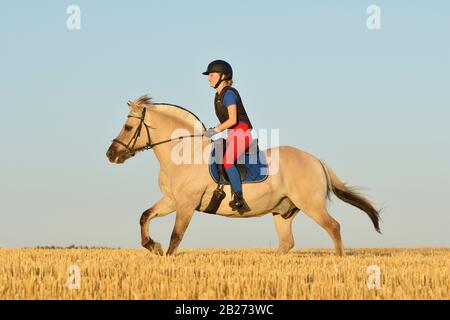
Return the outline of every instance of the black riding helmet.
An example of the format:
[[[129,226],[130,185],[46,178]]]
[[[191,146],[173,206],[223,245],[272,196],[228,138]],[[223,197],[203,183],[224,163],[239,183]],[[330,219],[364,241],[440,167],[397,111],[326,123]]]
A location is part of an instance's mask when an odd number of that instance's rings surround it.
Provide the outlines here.
[[[215,87],[216,88],[219,86],[222,81],[227,80],[231,80],[233,76],[233,71],[231,65],[227,62],[223,60],[216,60],[211,62],[208,66],[206,71],[201,74],[206,75],[210,74],[208,73],[216,72],[224,74],[225,77],[219,81],[218,82]]]

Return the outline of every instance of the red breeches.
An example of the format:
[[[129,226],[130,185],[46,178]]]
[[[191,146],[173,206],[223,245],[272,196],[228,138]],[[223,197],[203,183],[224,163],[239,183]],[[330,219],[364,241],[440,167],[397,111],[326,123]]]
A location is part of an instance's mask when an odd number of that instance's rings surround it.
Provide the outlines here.
[[[248,124],[244,122],[239,122],[233,129],[229,129],[227,139],[227,146],[225,154],[223,160],[224,168],[226,169],[232,167],[234,163],[240,156],[244,154],[249,147],[251,142],[251,131],[249,128]]]

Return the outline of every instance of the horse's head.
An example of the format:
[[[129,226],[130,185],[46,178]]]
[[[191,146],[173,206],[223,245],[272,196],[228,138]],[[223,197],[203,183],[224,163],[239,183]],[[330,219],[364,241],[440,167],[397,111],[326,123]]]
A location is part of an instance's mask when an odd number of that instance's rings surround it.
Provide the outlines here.
[[[147,96],[142,96],[137,101],[128,101],[129,110],[130,110],[126,121],[121,130],[108,149],[106,154],[110,162],[120,164],[122,163],[131,157],[134,156],[135,152],[140,151],[144,149],[151,144],[149,128],[152,128],[146,122],[146,118],[148,121],[148,111],[146,107],[151,106],[151,99]]]

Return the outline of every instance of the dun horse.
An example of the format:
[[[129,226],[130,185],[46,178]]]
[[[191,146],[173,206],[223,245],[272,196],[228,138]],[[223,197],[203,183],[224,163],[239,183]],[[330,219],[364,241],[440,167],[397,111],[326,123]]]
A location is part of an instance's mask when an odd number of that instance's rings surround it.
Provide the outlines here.
[[[176,218],[166,255],[173,255],[179,245],[195,211],[204,212],[210,201],[217,185],[210,175],[207,161],[185,161],[181,163],[172,161],[173,149],[181,143],[188,141],[192,152],[190,157],[194,158],[195,145],[200,146],[203,154],[210,154],[213,145],[209,139],[202,137],[202,133],[206,128],[194,114],[183,108],[175,105],[154,103],[146,95],[128,103],[130,109],[127,120],[120,132],[107,151],[107,156],[111,162],[119,164],[134,156],[136,152],[152,148],[160,164],[159,183],[163,195],[161,199],[143,213],[140,219],[141,233],[141,245],[159,256],[164,254],[161,245],[150,237],[149,224],[152,219],[176,212]],[[218,208],[216,214],[229,217],[254,217],[272,213],[279,240],[278,253],[286,253],[295,246],[291,227],[293,219],[300,210],[321,226],[333,240],[337,255],[344,255],[339,223],[327,211],[326,202],[332,192],[341,200],[366,212],[379,233],[379,213],[368,200],[340,180],[329,166],[311,154],[290,146],[281,146],[276,148],[271,148],[264,151],[269,164],[277,157],[278,166],[275,170],[269,165],[269,176],[263,182],[243,184],[243,191],[251,210],[242,215],[230,208],[227,203],[231,200],[230,186],[225,186],[226,197]],[[174,138],[172,134],[176,129],[184,129],[188,134],[182,139]],[[200,134],[196,134],[195,124],[202,126]]]

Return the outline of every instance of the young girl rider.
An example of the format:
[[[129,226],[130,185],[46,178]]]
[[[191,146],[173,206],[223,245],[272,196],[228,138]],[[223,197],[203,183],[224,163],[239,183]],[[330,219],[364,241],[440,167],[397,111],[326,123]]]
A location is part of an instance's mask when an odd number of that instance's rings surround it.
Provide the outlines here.
[[[252,139],[251,134],[252,125],[246,112],[240,96],[237,90],[232,87],[233,82],[232,80],[233,74],[232,67],[226,61],[220,60],[215,60],[208,65],[207,70],[202,74],[207,75],[210,86],[216,90],[216,93],[214,102],[216,115],[220,122],[216,127],[208,129],[204,134],[206,137],[211,138],[216,134],[221,132],[227,129],[227,146],[223,160],[224,167],[230,182],[233,195],[232,201],[229,204],[233,211],[236,210],[241,214],[251,210],[244,199],[242,191],[242,186],[239,172],[234,163],[249,147]]]

